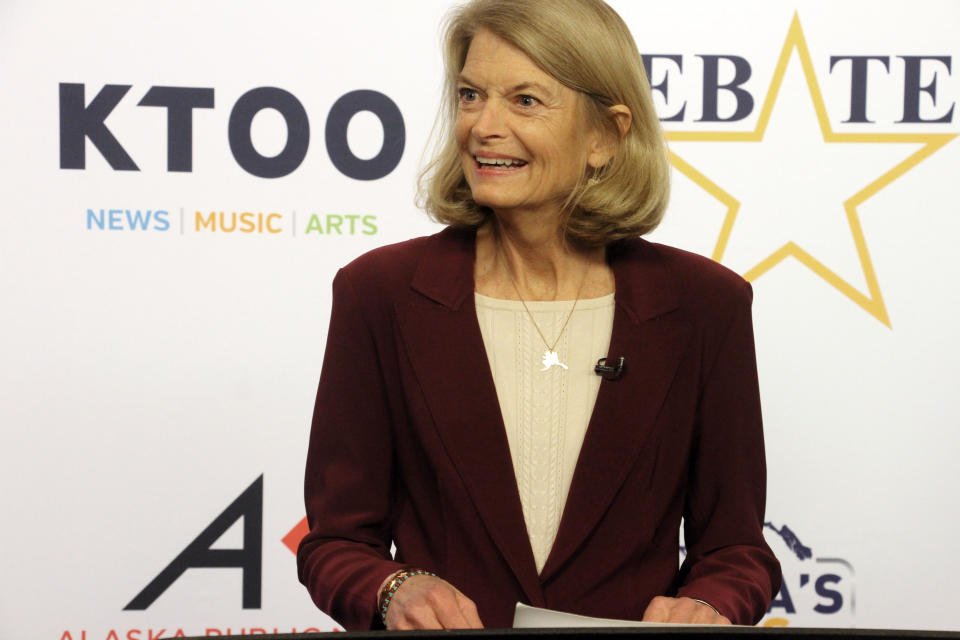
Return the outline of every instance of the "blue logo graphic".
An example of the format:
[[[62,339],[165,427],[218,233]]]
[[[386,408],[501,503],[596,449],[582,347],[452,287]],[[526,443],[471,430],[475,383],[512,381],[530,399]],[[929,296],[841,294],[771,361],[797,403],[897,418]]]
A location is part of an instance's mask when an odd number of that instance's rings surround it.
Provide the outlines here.
[[[804,544],[797,533],[785,524],[778,526],[771,522],[764,522],[764,529],[776,534],[787,552],[773,548],[780,560],[783,573],[783,581],[780,591],[768,609],[768,616],[781,618],[781,625],[786,623],[782,616],[795,616],[804,625],[830,626],[848,624],[855,611],[854,582],[854,569],[851,563],[841,558],[816,555],[811,547]]]

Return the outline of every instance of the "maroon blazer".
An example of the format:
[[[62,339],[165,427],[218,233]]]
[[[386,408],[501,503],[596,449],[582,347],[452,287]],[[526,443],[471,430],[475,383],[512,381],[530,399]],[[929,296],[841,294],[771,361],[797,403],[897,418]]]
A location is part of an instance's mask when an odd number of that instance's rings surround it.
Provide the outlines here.
[[[761,535],[765,500],[765,461],[750,308],[751,288],[740,276],[703,257],[638,239],[615,243],[607,253],[617,288],[610,358],[626,357],[626,370],[618,380],[602,381],[552,550],[539,576],[528,540],[505,431],[474,307],[474,231],[447,229],[441,233],[373,250],[342,269],[334,279],[332,314],[307,455],[305,498],[310,530],[298,551],[299,576],[318,606],[350,630],[380,626],[376,605],[378,587],[391,572],[406,566],[434,571],[475,601],[486,627],[510,627],[515,601],[594,616],[640,619],[649,601],[657,595],[684,595],[708,601],[735,623],[755,623],[765,612],[780,583],[780,566]],[[677,557],[682,516],[687,553],[681,568]],[[389,558],[392,540],[396,546],[396,560]]]

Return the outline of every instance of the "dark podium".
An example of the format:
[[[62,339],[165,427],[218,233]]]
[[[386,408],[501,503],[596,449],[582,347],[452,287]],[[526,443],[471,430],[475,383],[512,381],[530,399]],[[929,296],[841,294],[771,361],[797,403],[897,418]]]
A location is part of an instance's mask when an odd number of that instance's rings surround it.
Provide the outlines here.
[[[665,627],[530,629],[495,629],[452,631],[391,631],[341,632],[298,634],[279,634],[230,636],[235,639],[252,640],[407,640],[417,638],[429,640],[543,640],[555,638],[561,640],[813,640],[960,640],[960,632],[946,631],[876,630],[864,629],[767,627],[683,626]]]

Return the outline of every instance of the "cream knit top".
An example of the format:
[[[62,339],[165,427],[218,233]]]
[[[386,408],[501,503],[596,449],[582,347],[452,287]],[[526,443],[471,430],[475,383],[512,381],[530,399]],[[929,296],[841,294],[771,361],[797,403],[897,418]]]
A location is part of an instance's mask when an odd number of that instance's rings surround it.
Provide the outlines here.
[[[538,571],[542,570],[554,542],[578,457],[597,396],[601,379],[594,371],[597,360],[608,355],[614,312],[614,294],[592,299],[580,300],[556,346],[559,359],[568,369],[553,365],[543,372],[545,345],[520,301],[497,299],[475,294],[477,315],[504,422],[527,530]],[[572,301],[544,302],[532,301],[526,303],[545,338],[552,343],[556,339],[573,305]]]

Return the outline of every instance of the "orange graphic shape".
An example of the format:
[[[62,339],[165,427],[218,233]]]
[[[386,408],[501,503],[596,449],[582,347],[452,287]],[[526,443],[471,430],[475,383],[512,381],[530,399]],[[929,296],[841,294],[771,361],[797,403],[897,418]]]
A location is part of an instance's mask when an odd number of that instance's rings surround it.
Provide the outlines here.
[[[288,532],[282,539],[283,544],[293,553],[296,554],[300,542],[310,530],[305,516],[301,521]]]

